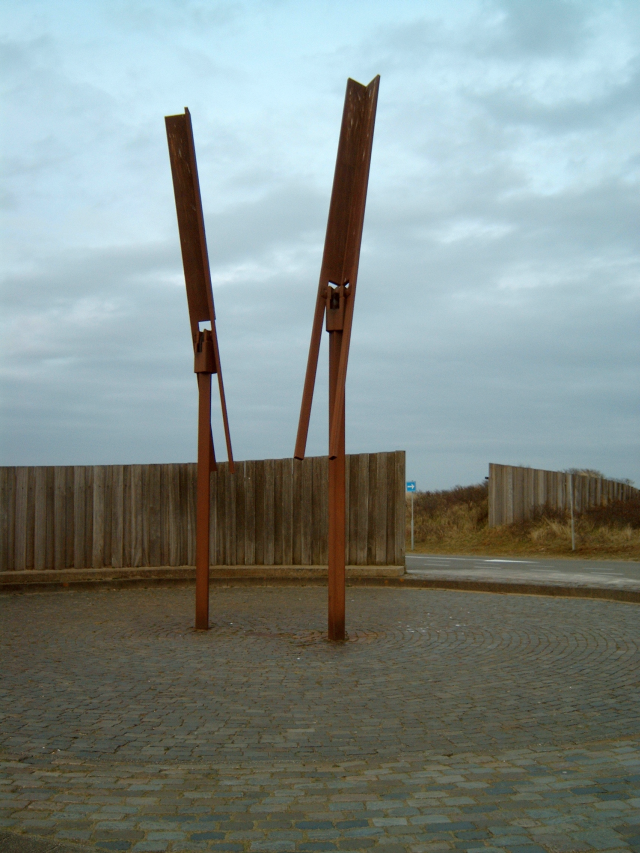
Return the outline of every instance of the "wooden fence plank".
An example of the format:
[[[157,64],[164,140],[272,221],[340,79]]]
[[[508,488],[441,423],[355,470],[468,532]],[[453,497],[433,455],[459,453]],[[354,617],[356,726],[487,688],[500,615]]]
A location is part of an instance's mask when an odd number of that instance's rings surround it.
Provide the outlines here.
[[[225,522],[225,514],[224,493],[220,494],[222,483],[220,476],[220,464],[218,464],[216,470],[210,474],[210,518],[209,557],[211,565],[217,565],[224,564],[224,538],[222,534]],[[196,492],[194,500],[194,507],[196,514],[194,522],[194,529],[197,534],[197,463],[195,469],[195,481]]]
[[[312,534],[312,495],[313,473],[313,457],[307,457],[302,461],[301,482],[301,565],[310,565],[312,562],[311,550]]]
[[[225,537],[226,563],[229,565],[236,565],[236,508],[235,503],[236,491],[235,480],[236,474],[230,472],[228,462],[222,463],[224,470],[225,500],[227,507],[227,522],[224,533]]]
[[[348,494],[349,530],[349,536],[347,540],[347,552],[346,559],[348,565],[357,565],[358,557],[358,528],[359,492],[359,456],[355,455],[348,455],[346,458],[346,466],[349,470],[349,490]]]
[[[357,542],[356,565],[367,565],[367,551],[368,537],[369,515],[368,509],[369,505],[369,454],[358,454],[358,480],[357,503],[358,507],[357,516],[357,531],[356,538]]]
[[[323,473],[321,465],[322,457],[312,457],[312,472],[311,505],[311,564],[321,565],[320,555],[322,550],[322,541],[327,537],[322,527],[322,519],[323,499],[322,490],[318,487],[321,481]]]
[[[9,479],[11,476],[11,469],[3,466],[0,470],[0,572],[9,571],[9,553],[8,549],[9,535],[9,502],[10,498],[9,485]]]
[[[525,484],[524,477],[524,469],[519,467],[512,467],[512,485],[513,495],[512,499],[513,507],[513,519],[519,518],[524,518],[524,488]]]
[[[246,530],[245,515],[246,511],[245,494],[246,485],[245,466],[244,462],[235,462],[234,488],[235,492],[234,496],[235,514],[235,549],[236,565],[245,565],[245,548]]]
[[[524,517],[528,520],[532,519],[535,513],[536,501],[536,472],[532,469],[525,469],[525,485],[524,508]]]
[[[283,543],[282,560],[283,565],[293,565],[293,480],[294,460],[290,459],[281,460],[283,481],[282,492],[282,539]]]
[[[162,531],[161,527],[162,521],[161,510],[162,504],[161,495],[160,466],[156,464],[148,465],[148,500],[149,522],[149,566],[158,566],[162,564]]]
[[[496,490],[498,478],[497,466],[490,462],[489,465],[489,527],[495,527],[497,523],[496,520],[496,511],[498,503],[496,499]]]
[[[132,474],[133,466],[123,466],[122,524],[123,530],[122,555],[122,566],[133,566],[133,522],[131,510],[132,502]]]
[[[85,468],[82,466],[74,466],[74,484],[73,488],[74,498],[74,568],[78,569],[85,568],[85,531],[86,527],[85,510],[86,505],[85,488]]]
[[[210,504],[209,537],[209,566],[218,564],[221,529],[220,512],[224,510],[224,501],[219,499],[218,491],[219,481],[218,477],[219,465],[217,471],[210,472],[209,481]],[[190,565],[195,565],[197,522],[197,464],[194,463],[192,471],[193,491],[193,558],[194,562]]]
[[[112,566],[112,526],[113,520],[112,516],[113,510],[113,502],[112,497],[113,485],[114,465],[105,466],[104,491],[104,511],[103,534],[103,566],[108,567]]]
[[[37,467],[34,471],[34,549],[33,566],[35,570],[41,571],[45,569],[46,563],[46,467]]]
[[[227,508],[225,500],[224,467],[219,462],[217,471],[212,475],[212,479],[215,480],[215,500],[216,510],[215,514],[216,522],[215,548],[211,545],[210,552],[216,555],[216,564],[221,565],[226,565],[227,557],[225,547],[226,543],[224,534],[227,522]]]
[[[152,543],[153,535],[152,531],[153,519],[153,474],[151,465],[142,465],[142,509],[143,537],[142,546],[143,548],[142,565],[147,566],[153,565],[152,556]]]
[[[8,559],[10,562],[9,569],[16,570],[16,516],[18,492],[17,486],[18,484],[18,468],[14,466],[10,470],[12,471],[12,475],[8,485],[8,539],[7,543]]]
[[[133,465],[131,469],[130,504],[126,511],[130,513],[131,535],[131,545],[132,567],[139,567],[149,564],[145,562],[145,535],[146,527],[145,518],[147,514],[144,496],[144,473],[142,465]]]
[[[196,481],[197,465],[194,463],[190,463],[186,466],[185,475],[186,480],[185,485],[187,497],[187,528],[188,532],[187,551],[187,565],[195,565],[196,533]],[[213,550],[213,555],[215,559],[215,550]]]
[[[274,526],[275,516],[274,510],[275,488],[275,481],[274,460],[269,459],[264,461],[264,565],[274,565],[275,537],[275,530]]]
[[[376,495],[378,487],[376,457],[372,454],[367,454],[369,473],[369,499],[367,505],[368,516],[366,558],[364,562],[368,565],[375,564],[376,544],[375,540],[376,536]]]
[[[123,567],[124,550],[124,466],[120,465],[114,465],[112,475],[111,504],[111,548],[110,546],[111,558],[110,565],[115,568]]]
[[[92,560],[91,564],[93,568],[99,568],[104,566],[104,548],[105,532],[104,528],[105,512],[105,466],[93,466],[93,508],[92,516],[93,520],[92,537]]]
[[[6,494],[6,535],[7,571],[15,570],[15,532],[16,510],[17,484],[17,468],[14,466],[7,467]]]
[[[54,470],[53,466],[46,466],[45,493],[45,514],[46,518],[45,551],[45,569],[50,570],[54,569]]]
[[[252,461],[246,461],[244,467],[244,487],[245,491],[244,498],[244,543],[245,565],[255,565],[256,559],[255,495],[255,463]]]
[[[93,540],[93,509],[94,487],[94,477],[95,471],[94,466],[85,466],[85,559],[87,568],[92,565]]]
[[[405,451],[396,451],[396,481],[397,485],[396,504],[396,522],[397,526],[396,541],[396,558],[393,565],[405,566],[405,512],[406,494],[405,490],[406,486],[406,455]]]
[[[178,466],[174,463],[162,466],[163,479],[162,488],[162,531],[163,535],[162,552],[162,565],[167,566],[180,566],[180,522],[179,507],[180,477]]]
[[[292,539],[292,563],[299,566],[302,562],[302,495],[303,491],[302,474],[302,461],[293,459],[292,504],[292,512],[293,514],[292,527],[293,534]]]
[[[396,466],[396,453],[385,453],[385,464],[386,489],[387,493],[385,526],[386,528],[386,534],[384,544],[384,562],[388,565],[394,565],[396,558],[395,549],[396,521],[395,517],[397,501]],[[403,498],[405,493],[403,489]]]
[[[255,497],[255,565],[264,565],[265,549],[265,469],[264,460],[255,460],[254,465]]]
[[[534,512],[536,512],[537,508],[546,504],[546,498],[545,479],[543,471],[535,471],[536,488],[534,502]],[[491,521],[488,526],[492,526]]]
[[[375,508],[375,528],[374,551],[374,560],[377,565],[384,565],[386,561],[387,504],[388,503],[387,486],[386,454],[379,453],[377,454],[372,454],[376,468],[376,476],[377,488],[374,496]]]
[[[274,550],[273,563],[276,565],[283,565],[283,549],[284,545],[283,538],[283,483],[284,469],[283,464],[286,460],[274,460]]]
[[[26,532],[26,567],[29,571],[34,568],[34,543],[35,521],[35,469],[32,465],[27,467],[27,509]]]
[[[328,457],[315,457],[312,461],[312,538],[311,563],[317,565],[328,565]],[[348,560],[348,546],[344,557]]]
[[[76,502],[75,489],[75,466],[65,466],[64,470],[65,474],[65,544],[64,548],[65,560],[65,568],[73,568],[75,564],[75,506]]]

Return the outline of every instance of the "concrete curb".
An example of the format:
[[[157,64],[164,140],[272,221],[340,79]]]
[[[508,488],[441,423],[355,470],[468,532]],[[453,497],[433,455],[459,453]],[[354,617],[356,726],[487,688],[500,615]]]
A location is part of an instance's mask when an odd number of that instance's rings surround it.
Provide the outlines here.
[[[348,582],[350,586],[379,586],[467,591],[491,593],[596,599],[640,603],[640,589],[629,589],[590,585],[522,582],[523,581],[453,579],[432,577],[428,578],[405,575],[403,577],[374,579],[351,578]]]
[[[9,593],[72,589],[88,589],[100,587],[121,588],[160,586],[191,585],[195,582],[195,566],[107,569],[73,569],[41,571],[0,572],[0,591]],[[210,568],[210,584],[215,585],[240,585],[261,583],[294,585],[311,583],[326,584],[328,570],[326,566],[218,566]],[[347,566],[347,579],[394,579],[404,575],[405,566]]]
[[[446,577],[419,577],[407,575],[403,566],[347,566],[347,585],[352,586],[435,589],[489,593],[596,599],[640,603],[640,588],[624,588],[582,583],[532,582],[516,580],[490,580],[454,579]],[[0,573],[0,593],[20,593],[69,590],[145,588],[194,585],[195,567],[154,567],[137,569],[83,569],[77,570],[8,572]],[[275,586],[327,585],[327,566],[247,567],[218,566],[210,569],[210,582],[212,586],[237,586],[252,585]]]

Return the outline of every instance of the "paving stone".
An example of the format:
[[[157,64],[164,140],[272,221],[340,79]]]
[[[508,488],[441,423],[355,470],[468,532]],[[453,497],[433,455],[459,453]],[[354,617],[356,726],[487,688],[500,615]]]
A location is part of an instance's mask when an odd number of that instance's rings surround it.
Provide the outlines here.
[[[0,826],[11,826],[12,837],[43,845],[33,853],[67,848],[130,852],[255,851],[361,850],[426,853],[460,850],[488,853],[625,853],[640,853],[640,689],[637,666],[640,632],[637,606],[613,602],[472,594],[442,591],[359,588],[349,590],[349,642],[336,647],[325,641],[326,591],[319,588],[216,588],[211,603],[213,629],[205,634],[192,631],[193,591],[188,588],[0,596],[2,683],[0,701]]]

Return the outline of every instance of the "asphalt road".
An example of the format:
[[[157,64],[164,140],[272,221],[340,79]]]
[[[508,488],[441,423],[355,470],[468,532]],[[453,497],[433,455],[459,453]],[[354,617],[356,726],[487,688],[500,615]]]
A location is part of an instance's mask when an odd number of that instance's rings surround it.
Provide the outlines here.
[[[640,588],[640,562],[622,561],[598,561],[571,559],[519,559],[496,557],[492,558],[415,554],[408,553],[406,557],[406,566],[408,575],[500,580],[531,581],[542,583],[560,583],[625,588]]]

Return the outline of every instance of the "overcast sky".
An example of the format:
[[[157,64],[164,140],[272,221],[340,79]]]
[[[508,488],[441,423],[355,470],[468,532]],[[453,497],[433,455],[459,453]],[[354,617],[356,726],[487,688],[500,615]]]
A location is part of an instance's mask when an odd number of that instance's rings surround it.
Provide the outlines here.
[[[421,2],[267,0],[229,3],[212,0],[24,0],[2,6],[2,268],[2,464],[23,465],[195,461],[197,393],[163,116],[192,110],[234,455],[239,459],[292,456],[346,81],[381,79],[347,389],[347,451],[407,450],[407,476],[425,490],[481,481],[490,461],[552,469],[587,467],[640,482],[639,352],[640,312],[640,4],[636,1],[508,0]],[[326,348],[324,341],[308,453],[327,453]],[[219,408],[214,400],[213,427],[220,459],[224,456]]]

